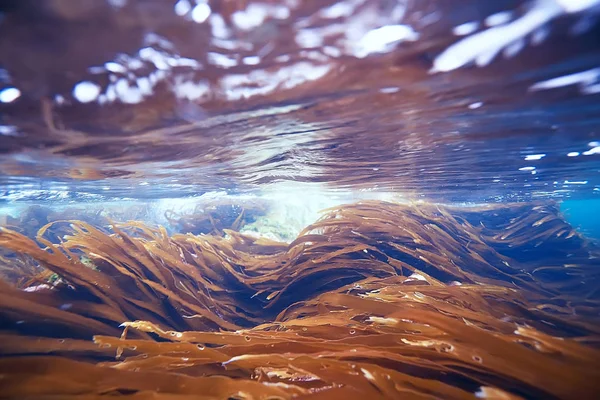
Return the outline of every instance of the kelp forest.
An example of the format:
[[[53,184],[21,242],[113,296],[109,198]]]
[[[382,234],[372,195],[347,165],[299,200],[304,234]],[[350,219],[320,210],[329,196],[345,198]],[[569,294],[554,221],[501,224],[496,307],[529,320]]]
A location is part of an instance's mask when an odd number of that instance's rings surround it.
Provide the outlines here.
[[[600,389],[600,288],[599,249],[565,222],[555,204],[527,203],[467,208],[371,201],[363,201],[324,210],[319,220],[304,228],[291,243],[241,232],[247,214],[259,218],[263,205],[250,210],[216,206],[212,213],[167,214],[172,230],[138,221],[136,212],[123,216],[122,222],[98,216],[79,221],[66,214],[28,225],[23,221],[8,221],[0,231],[0,353],[0,399],[231,399],[242,400],[311,399],[594,399]]]

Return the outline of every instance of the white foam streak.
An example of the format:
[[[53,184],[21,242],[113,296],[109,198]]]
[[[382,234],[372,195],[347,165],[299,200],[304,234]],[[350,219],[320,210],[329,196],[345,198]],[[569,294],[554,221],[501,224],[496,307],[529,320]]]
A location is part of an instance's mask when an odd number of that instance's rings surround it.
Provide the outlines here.
[[[404,41],[414,41],[418,39],[419,35],[408,25],[388,25],[371,30],[365,34],[359,42],[356,48],[355,55],[362,58],[372,53],[385,52],[389,50],[390,45]]]
[[[495,55],[503,49],[539,28],[549,21],[562,14],[563,10],[552,0],[537,0],[532,7],[525,15],[509,24],[498,26],[465,38],[450,46],[435,59],[431,72],[447,72],[477,61],[478,65],[487,65]]]
[[[529,90],[534,91],[545,90],[574,85],[578,84],[584,87],[590,87],[600,79],[600,68],[595,68],[589,70],[559,77],[537,83],[531,86]]]

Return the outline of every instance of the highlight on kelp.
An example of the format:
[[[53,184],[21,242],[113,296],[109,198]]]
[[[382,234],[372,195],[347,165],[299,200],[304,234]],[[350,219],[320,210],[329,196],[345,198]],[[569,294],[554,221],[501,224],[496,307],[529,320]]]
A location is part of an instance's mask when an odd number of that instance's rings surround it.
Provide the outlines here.
[[[337,398],[591,398],[598,391],[600,328],[598,324],[599,275],[597,265],[598,249],[563,220],[554,204],[525,204],[463,208],[427,204],[407,205],[377,201],[367,201],[331,208],[289,243],[239,232],[246,211],[220,219],[227,227],[208,221],[206,234],[175,233],[137,221],[98,223],[70,220],[50,221],[31,238],[10,228],[0,229],[0,317],[3,327],[0,340],[0,398],[97,398],[110,395],[137,398],[200,398],[239,399]],[[193,213],[182,217],[187,227],[195,227]],[[259,220],[262,209],[253,212]]]

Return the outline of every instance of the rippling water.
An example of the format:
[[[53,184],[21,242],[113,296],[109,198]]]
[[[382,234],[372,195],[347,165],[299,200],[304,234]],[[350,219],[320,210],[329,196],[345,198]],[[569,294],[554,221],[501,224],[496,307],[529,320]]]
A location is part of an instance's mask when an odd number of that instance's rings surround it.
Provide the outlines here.
[[[600,3],[596,0],[263,0],[0,0],[0,398],[195,398],[226,399],[337,398],[592,398],[599,388],[600,299],[598,198],[600,187]]]
[[[350,1],[211,2],[167,1],[84,1],[77,5],[58,0],[40,2],[5,2],[0,32],[2,94],[1,183],[6,198],[38,196],[48,191],[84,193],[112,197],[178,197],[220,189],[235,191],[256,190],[277,182],[320,182],[326,187],[398,192],[406,196],[449,201],[495,201],[540,198],[592,197],[599,191],[598,81],[597,2],[550,0],[478,2]]]

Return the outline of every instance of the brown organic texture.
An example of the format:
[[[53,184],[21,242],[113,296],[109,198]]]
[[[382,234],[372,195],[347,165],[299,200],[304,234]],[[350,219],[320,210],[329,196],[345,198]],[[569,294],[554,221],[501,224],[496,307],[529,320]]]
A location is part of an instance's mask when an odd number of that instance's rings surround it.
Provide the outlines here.
[[[61,276],[57,283],[28,292],[1,282],[0,317],[3,327],[0,337],[0,398],[91,399],[120,396],[133,399],[436,399],[593,398],[600,388],[600,340],[598,251],[561,219],[555,206],[535,204],[478,208],[445,208],[430,204],[407,205],[379,202],[364,202],[328,209],[320,220],[306,228],[291,245],[252,237],[224,229],[225,236],[181,234],[169,236],[163,228],[151,228],[137,221],[114,225],[109,233],[81,221],[50,224],[39,231],[36,242],[10,229],[0,230],[0,247],[36,261],[45,270]],[[80,261],[85,254],[92,264]]]

